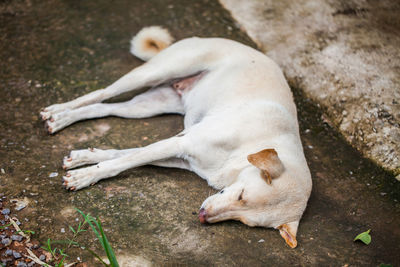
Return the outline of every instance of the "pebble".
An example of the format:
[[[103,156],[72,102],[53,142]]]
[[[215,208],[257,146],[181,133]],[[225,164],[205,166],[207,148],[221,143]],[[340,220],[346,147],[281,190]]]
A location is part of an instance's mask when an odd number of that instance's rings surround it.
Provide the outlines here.
[[[46,260],[46,256],[42,254],[42,255],[39,256],[39,259],[42,261]]]
[[[61,233],[65,233],[65,228],[61,228]]]
[[[1,213],[4,215],[6,215],[10,214],[10,209],[6,208],[7,209],[3,209]]]
[[[5,239],[2,239],[2,244],[6,246],[10,245],[12,243],[11,239],[7,238],[3,238]]]
[[[11,238],[13,241],[21,241],[23,238],[23,236],[19,235],[12,235]]]
[[[50,179],[51,178],[56,177],[58,176],[58,172],[53,172],[49,174]]]
[[[4,174],[5,174],[5,171],[2,167],[1,169],[1,173]]]
[[[26,203],[20,202],[20,204],[19,202],[15,208],[16,211],[19,211],[25,208],[27,205]]]
[[[11,258],[8,258],[4,259],[0,259],[2,260],[2,264],[5,266],[7,266],[7,262],[11,262],[13,260]]]
[[[21,258],[21,254],[15,251],[13,251],[13,255],[15,259],[17,259]]]
[[[258,242],[258,243],[262,243],[266,241],[264,239],[260,239]]]
[[[11,256],[13,253],[14,252],[10,249],[7,249],[5,253],[6,256]]]
[[[24,262],[18,262],[17,267],[27,267],[27,264]]]

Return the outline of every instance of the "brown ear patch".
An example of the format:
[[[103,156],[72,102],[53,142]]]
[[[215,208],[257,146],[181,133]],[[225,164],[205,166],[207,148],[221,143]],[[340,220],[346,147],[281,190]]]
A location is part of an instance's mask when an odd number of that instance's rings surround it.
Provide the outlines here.
[[[273,149],[265,149],[261,151],[253,154],[248,155],[247,160],[252,164],[261,170],[261,177],[269,184],[271,185],[272,179],[276,178],[280,176],[284,170],[284,167],[278,156],[277,152]]]
[[[295,248],[297,246],[296,233],[292,233],[294,232],[292,228],[291,230],[290,228],[291,227],[286,224],[283,224],[277,227],[278,230],[279,228],[280,234],[283,238],[284,238],[286,242],[291,248]]]

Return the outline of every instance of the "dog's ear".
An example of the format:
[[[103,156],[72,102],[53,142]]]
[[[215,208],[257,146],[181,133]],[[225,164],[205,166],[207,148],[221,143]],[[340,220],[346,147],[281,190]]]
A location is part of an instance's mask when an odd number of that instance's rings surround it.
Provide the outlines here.
[[[280,231],[280,235],[284,238],[286,242],[291,248],[295,248],[297,245],[297,243],[296,236],[299,223],[299,221],[295,221],[297,222],[292,222],[280,225],[281,226],[275,227]]]
[[[247,160],[252,164],[262,170],[261,175],[264,180],[271,185],[272,179],[276,178],[280,176],[284,170],[284,167],[278,156],[277,152],[273,149],[265,149],[261,151],[253,154],[248,155]]]

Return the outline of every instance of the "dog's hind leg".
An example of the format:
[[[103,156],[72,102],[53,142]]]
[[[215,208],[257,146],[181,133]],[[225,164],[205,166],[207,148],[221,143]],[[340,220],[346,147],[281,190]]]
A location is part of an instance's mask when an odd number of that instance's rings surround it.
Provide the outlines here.
[[[64,184],[67,189],[76,190],[83,188],[100,180],[114,176],[125,170],[135,167],[151,164],[154,162],[161,161],[172,158],[178,158],[185,154],[184,149],[184,136],[182,137],[172,137],[155,143],[142,148],[137,148],[122,156],[114,159],[103,161],[95,165],[89,167],[68,171],[64,177]]]
[[[179,42],[167,48],[149,61],[133,70],[106,88],[95,91],[71,101],[61,104],[57,104],[47,107],[40,113],[43,120],[51,119],[51,117],[58,113],[95,103],[98,103],[110,98],[128,91],[135,90],[148,86],[156,86],[176,78],[185,77],[204,71],[212,65],[210,53],[216,50],[211,46],[198,38],[190,38]]]
[[[149,117],[165,113],[173,113],[184,114],[184,108],[180,98],[176,91],[169,87],[161,87],[152,89],[135,97],[131,100],[126,102],[109,104],[103,103],[92,104],[72,110],[67,110],[63,112],[53,115],[51,119],[46,122],[46,127],[49,133],[54,133],[77,121],[108,116],[115,116],[127,118],[142,118]]]

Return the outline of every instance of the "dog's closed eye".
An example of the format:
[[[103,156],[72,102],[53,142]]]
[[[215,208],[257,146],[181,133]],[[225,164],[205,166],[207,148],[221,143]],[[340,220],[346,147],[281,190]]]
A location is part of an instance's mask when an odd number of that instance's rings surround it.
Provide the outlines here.
[[[224,192],[224,190],[222,190],[221,189],[220,194],[223,194]]]

